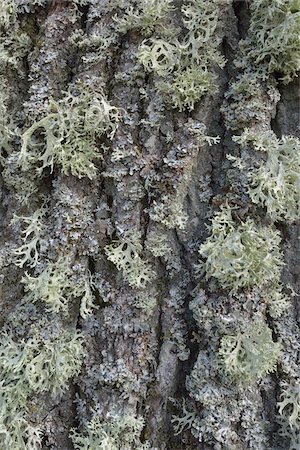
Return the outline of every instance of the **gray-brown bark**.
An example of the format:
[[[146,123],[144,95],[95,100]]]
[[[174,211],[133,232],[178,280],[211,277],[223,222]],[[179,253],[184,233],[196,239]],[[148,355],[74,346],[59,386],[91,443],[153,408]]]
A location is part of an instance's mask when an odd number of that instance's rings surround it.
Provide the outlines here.
[[[299,137],[299,83],[294,80],[285,86],[276,73],[260,83],[255,99],[258,104],[233,107],[232,84],[247,68],[237,68],[233,61],[240,52],[239,42],[247,36],[250,13],[248,2],[216,1],[219,17],[216,35],[219,50],[227,61],[223,68],[212,65],[217,77],[217,91],[202,96],[193,110],[173,108],[157,88],[155,74],[147,72],[137,58],[139,48],[145,37],[138,27],[122,33],[115,32],[115,15],[125,15],[122,2],[106,0],[75,3],[59,0],[33,6],[33,2],[20,2],[15,24],[5,30],[6,40],[23,31],[32,39],[24,55],[17,60],[17,69],[9,64],[1,71],[5,108],[15,134],[11,140],[11,154],[2,147],[1,208],[1,323],[4,330],[12,330],[16,341],[27,340],[33,325],[47,336],[55,329],[83,333],[85,353],[80,373],[69,379],[68,388],[59,396],[50,397],[49,392],[31,392],[29,398],[29,422],[43,429],[42,448],[69,450],[75,448],[69,435],[72,427],[84,432],[95,411],[103,421],[126,415],[141,416],[146,420],[140,440],[154,449],[286,450],[290,444],[287,438],[280,437],[280,423],[277,419],[281,381],[298,380],[299,337],[297,296],[292,299],[293,305],[281,319],[273,319],[259,303],[264,301],[262,293],[243,291],[236,295],[207,279],[199,269],[199,247],[211,233],[207,226],[220,206],[227,204],[237,209],[237,222],[252,216],[268,227],[270,222],[263,209],[251,204],[242,175],[227,159],[226,154],[239,156],[241,149],[231,138],[249,127],[257,133],[271,129],[277,136],[288,135]],[[55,163],[52,174],[48,166],[40,177],[35,176],[35,166],[24,171],[17,164],[24,131],[46,115],[50,97],[59,102],[68,90],[77,96],[78,82],[86,84],[92,92],[101,92],[112,106],[119,108],[120,118],[114,135],[96,137],[96,146],[106,145],[103,157],[96,161],[97,175],[91,179],[62,173],[61,167]],[[225,320],[250,321],[257,312],[263,314],[276,339],[283,340],[284,352],[276,370],[250,387],[241,388],[230,382],[226,384],[208,359],[220,345],[220,334],[226,330]],[[26,296],[22,279],[26,271],[35,277],[62,258],[68,266],[70,283],[78,286],[93,277],[92,287],[94,306],[85,317],[81,312],[83,294],[75,296],[69,304],[67,313],[48,311],[43,300],[33,304]],[[137,242],[138,254],[155,274],[143,288],[134,287],[108,258],[107,246],[115,242]],[[21,217],[30,216],[46,202],[45,229],[38,246],[39,255],[36,267],[16,267],[15,251],[21,244],[22,219],[11,224],[14,214]],[[284,254],[283,283],[300,292],[299,220],[292,223],[275,222],[282,235],[281,247]],[[182,417],[183,398],[188,411],[197,415],[192,434],[188,429],[176,436],[171,420],[173,415]],[[33,178],[37,189],[26,204],[21,204],[16,194],[23,191],[25,177]],[[181,2],[176,2],[167,19],[181,26]],[[206,136],[220,136],[220,141],[211,146],[195,132],[206,125]],[[189,305],[196,299],[202,307],[202,318],[197,323]],[[248,160],[260,158],[248,149],[243,153]],[[75,44],[99,35],[99,42]],[[196,383],[205,371],[204,388]],[[205,385],[212,402],[205,404]],[[212,418],[215,409],[215,417],[200,430],[207,417]],[[0,449],[7,449],[0,437]],[[136,9],[139,2],[129,2]],[[181,226],[181,214],[186,224]]]

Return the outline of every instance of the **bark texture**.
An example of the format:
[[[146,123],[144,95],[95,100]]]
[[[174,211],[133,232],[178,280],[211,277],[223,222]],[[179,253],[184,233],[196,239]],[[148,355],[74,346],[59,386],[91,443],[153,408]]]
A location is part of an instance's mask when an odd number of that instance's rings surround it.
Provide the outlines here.
[[[6,418],[7,433],[0,431],[0,449],[125,449],[276,450],[299,449],[300,418],[292,422],[292,412],[300,416],[299,354],[300,342],[298,297],[289,295],[300,291],[299,209],[296,220],[271,219],[264,205],[255,205],[249,197],[247,171],[264,163],[265,153],[231,139],[248,129],[257,136],[268,131],[280,140],[284,136],[300,137],[299,120],[300,84],[294,74],[290,83],[283,83],[280,69],[269,70],[267,77],[256,73],[265,62],[248,59],[240,43],[249,36],[251,1],[213,1],[217,24],[208,41],[198,51],[204,55],[198,65],[213,74],[215,88],[208,88],[191,104],[173,105],[170,92],[160,86],[179,70],[169,54],[161,56],[172,65],[159,74],[152,66],[147,68],[140,57],[141,47],[156,39],[184,46],[183,6],[198,2],[173,1],[168,11],[165,3],[152,1],[153,8],[162,3],[166,9],[162,22],[153,19],[153,26],[127,19],[141,13],[141,1],[96,0],[77,2],[58,0],[40,2],[18,0],[4,3],[1,35],[1,166],[1,324],[4,334],[0,348],[1,377],[8,377],[7,359],[16,357],[13,368],[23,359],[6,345],[10,335],[24,353],[24,341],[38,339],[38,350],[32,345],[28,359],[42,355],[48,342],[54,347],[60,338],[71,349],[66,333],[80,338],[79,356],[68,357],[63,351],[54,362],[53,377],[62,388],[56,396],[49,373],[42,389],[38,381],[46,365],[38,369],[34,385],[26,379],[19,389],[26,389],[27,411],[22,412],[28,424],[41,430],[37,443],[30,442],[26,428],[19,440],[9,441],[14,417]],[[244,286],[235,292],[205,275],[205,258],[200,256],[198,250],[211,234],[210,222],[223,207],[231,207],[236,227],[250,219],[261,226],[279,230],[284,263],[281,280],[291,306],[276,318],[270,311],[267,296],[260,285]],[[97,109],[101,104],[111,124],[100,133],[97,121],[84,148],[95,147],[101,156],[84,163],[86,172],[78,176],[56,159],[39,160],[37,155],[44,153],[46,128],[42,125],[31,135],[26,162],[19,160],[25,132],[35,123],[53,113],[46,125],[53,130],[52,143],[61,131],[57,124],[67,110],[60,102],[69,95]],[[244,383],[227,375],[218,356],[223,336],[241,334],[245,325],[261,320],[271,331],[272,344],[280,342],[281,350],[274,367],[253,381]],[[17,249],[35,238],[36,244],[25,263]],[[65,298],[67,307],[53,308],[47,289]],[[80,358],[80,368],[72,370],[65,384],[57,374],[60,366],[65,374],[74,361]],[[41,291],[33,280],[32,290],[25,274],[35,279],[48,271]],[[284,389],[293,389],[294,400],[280,408]],[[245,160],[246,173],[227,158],[228,154]],[[100,423],[94,434],[86,431],[94,416]],[[69,134],[75,130],[72,117],[63,119]],[[215,56],[204,56],[211,51],[220,53],[224,60],[218,64]],[[245,88],[235,88],[243,76],[250,80]],[[135,440],[128,437],[133,422],[138,432]],[[28,227],[37,211],[36,228],[28,231]],[[209,2],[204,0],[197,5],[202,13]],[[68,134],[58,144],[67,147]],[[68,100],[71,109],[82,105]],[[214,18],[208,14],[207,31]],[[80,128],[77,137],[80,142],[83,132]],[[129,419],[123,428],[118,422]],[[77,438],[71,437],[74,428]]]

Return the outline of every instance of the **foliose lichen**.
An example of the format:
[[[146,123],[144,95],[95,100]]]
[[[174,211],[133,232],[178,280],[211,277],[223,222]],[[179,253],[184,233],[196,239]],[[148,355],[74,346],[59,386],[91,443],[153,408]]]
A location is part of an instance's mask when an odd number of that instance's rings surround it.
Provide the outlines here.
[[[248,145],[252,146],[256,150],[265,152],[268,155],[265,163],[256,168],[249,169],[249,178],[250,180],[249,193],[251,200],[256,204],[265,207],[270,218],[275,221],[284,221],[291,222],[298,220],[300,212],[300,140],[292,136],[283,136],[279,140],[272,132],[263,132],[258,135],[250,130],[246,129],[241,136],[235,136],[234,140],[239,143],[244,147]]]
[[[226,372],[230,376],[242,382],[250,382],[256,381],[264,377],[269,373],[275,371],[277,362],[280,356],[281,348],[281,344],[273,341],[272,335],[272,331],[262,319],[259,318],[244,325],[242,331],[236,335],[227,335],[222,338],[219,353]]]
[[[206,258],[205,264],[206,278],[214,277],[218,280],[220,287],[236,292],[241,288],[250,288],[254,286],[267,286],[270,284],[278,282],[283,264],[283,258],[280,249],[280,245],[281,237],[279,232],[270,226],[257,225],[252,219],[248,218],[243,223],[237,223],[233,217],[233,211],[228,207],[223,206],[220,211],[216,213],[213,219],[211,228],[212,234],[200,248],[199,252],[202,257]]]
[[[143,450],[150,449],[150,444],[141,442],[141,434],[145,424],[144,419],[140,416],[136,416],[129,414],[125,414],[119,417],[109,417],[103,421],[98,415],[95,414],[91,421],[87,424],[86,428],[82,434],[73,429],[71,432],[71,437],[75,450],[96,450],[100,449],[119,450]]]
[[[72,175],[79,178],[84,177],[94,179],[98,171],[94,161],[101,159],[106,149],[103,143],[99,148],[96,140],[104,135],[112,137],[117,127],[117,123],[120,119],[120,114],[118,109],[110,105],[102,93],[95,93],[86,86],[81,86],[76,96],[68,92],[63,99],[58,101],[51,100],[46,116],[31,126],[22,136],[22,145],[19,157],[21,168],[26,171],[33,166],[40,177],[45,169],[50,168],[51,173],[56,164],[65,175]]]

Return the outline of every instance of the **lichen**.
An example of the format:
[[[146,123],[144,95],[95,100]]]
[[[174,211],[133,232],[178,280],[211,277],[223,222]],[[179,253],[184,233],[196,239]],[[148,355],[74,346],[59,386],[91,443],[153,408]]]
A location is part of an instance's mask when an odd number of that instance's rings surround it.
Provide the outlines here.
[[[101,136],[106,135],[111,138],[116,130],[120,115],[119,110],[111,105],[101,93],[94,92],[86,86],[81,86],[77,96],[67,92],[63,99],[59,101],[52,100],[49,106],[47,115],[29,128],[22,136],[22,145],[19,157],[22,170],[28,170],[33,166],[40,177],[45,169],[50,168],[51,173],[55,165],[59,166],[64,175],[72,175],[79,178],[86,177],[92,179],[96,177],[97,171],[95,160],[101,159],[106,148],[103,144],[99,146],[97,141]],[[38,138],[42,131],[42,139]]]
[[[118,31],[123,33],[133,29],[140,29],[148,38],[141,43],[137,54],[140,63],[144,66],[145,70],[154,74],[154,80],[157,91],[163,94],[166,102],[174,108],[178,108],[181,111],[188,109],[193,110],[196,104],[204,95],[216,92],[217,86],[214,70],[216,66],[223,67],[226,62],[218,49],[221,39],[218,29],[222,7],[225,1],[215,0],[211,1],[203,0],[189,0],[182,5],[181,12],[182,21],[180,29],[171,14],[173,8],[170,1],[164,3],[163,8],[161,0],[151,0],[144,2],[139,2],[135,13],[130,6],[123,17],[116,20],[120,23]]]
[[[234,140],[243,146],[252,145],[255,150],[266,152],[267,158],[265,164],[260,164],[258,168],[250,169],[249,177],[250,179],[249,194],[252,201],[256,204],[265,207],[268,214],[271,219],[277,221],[277,220],[291,222],[298,220],[300,213],[300,140],[292,136],[283,136],[279,140],[272,132],[264,132],[257,134],[246,129],[241,136],[236,136]]]
[[[47,338],[43,338],[38,328],[32,331],[30,337],[25,340],[16,340],[11,331],[4,332],[0,339],[0,372],[1,394],[0,439],[1,448],[9,449],[40,450],[42,438],[42,431],[41,427],[31,424],[28,419],[31,409],[32,394],[37,393],[47,392],[54,396],[60,395],[68,386],[69,379],[78,373],[80,369],[84,352],[82,336],[78,333],[64,332],[60,331],[58,335]]]
[[[93,282],[92,277],[88,274],[80,280],[74,278],[71,267],[67,260],[59,259],[56,263],[49,262],[46,268],[36,277],[34,277],[26,273],[22,280],[25,286],[26,300],[34,303],[41,302],[45,302],[48,311],[55,313],[61,312],[65,313],[69,312],[69,307],[73,300],[77,298],[81,298],[80,314],[82,318],[86,318],[97,307],[94,303],[94,297],[92,291]]]
[[[222,207],[220,212],[216,213],[213,219],[211,228],[212,234],[200,248],[199,252],[202,257],[206,258],[205,264],[206,276],[208,278],[213,277],[217,279],[221,287],[235,292],[242,288],[250,288],[254,286],[264,287],[279,281],[283,264],[283,260],[280,248],[280,232],[269,226],[257,225],[252,219],[247,218],[245,222],[240,223],[236,223],[233,218],[232,211],[229,207]]]
[[[211,94],[217,91],[216,82],[216,78],[213,73],[207,70],[207,66],[203,68],[199,67],[187,67],[186,69],[178,73],[174,78],[173,83],[165,82],[164,81],[157,83],[160,91],[168,95],[174,108],[178,108],[180,112],[185,109],[193,110],[197,101],[207,94]]]
[[[141,30],[142,33],[147,36],[156,31],[160,34],[170,34],[169,25],[166,18],[169,13],[173,11],[174,7],[172,4],[174,0],[144,0],[137,3],[135,7],[129,5],[122,17],[116,15],[114,18],[117,24],[117,31],[123,33],[136,29]]]
[[[1,0],[0,3],[0,27],[1,27],[6,30],[7,29],[15,22],[16,16],[16,8],[15,1],[13,0]]]
[[[290,442],[289,450],[296,450],[299,448],[300,430],[300,386],[298,380],[292,380],[290,383],[286,382],[282,382],[280,400],[277,404],[279,414],[278,421],[281,425],[280,434],[285,440]]]
[[[249,41],[245,43],[248,60],[254,62],[258,71],[263,78],[268,78],[269,75],[275,72],[279,72],[284,83],[290,82],[296,75],[300,68],[300,38],[299,34],[300,22],[300,5],[298,0],[275,0],[271,2],[268,0],[254,0],[250,6],[251,14],[249,32]]]
[[[174,44],[161,39],[148,39],[141,44],[138,55],[139,60],[146,70],[149,72],[155,71],[158,76],[164,77],[172,72],[178,59],[178,46]]]
[[[143,450],[150,449],[150,445],[146,443],[141,443],[141,434],[145,424],[144,419],[140,416],[136,416],[129,414],[125,414],[121,417],[114,416],[109,417],[103,421],[99,416],[95,415],[87,425],[83,434],[73,429],[70,435],[75,449],[78,450],[129,450]]]
[[[121,240],[116,241],[105,247],[105,252],[109,261],[115,264],[118,270],[122,271],[124,278],[129,284],[130,286],[144,289],[149,281],[150,282],[154,277],[154,272],[150,265],[141,258],[142,247],[138,239],[131,236],[126,236]]]
[[[22,242],[21,246],[14,250],[14,254],[16,257],[15,264],[20,267],[27,265],[32,268],[36,266],[39,256],[40,244],[46,229],[46,226],[44,222],[44,219],[47,212],[47,208],[44,204],[43,206],[35,211],[32,215],[26,216],[20,216],[14,215],[12,222],[13,225],[21,221],[22,225],[27,226],[21,232],[21,238]]]
[[[227,335],[222,338],[219,353],[226,372],[227,374],[244,383],[256,381],[264,377],[269,373],[274,372],[279,357],[281,352],[281,344],[272,340],[272,331],[263,320],[260,318],[248,323],[245,323],[242,331],[235,335]]]

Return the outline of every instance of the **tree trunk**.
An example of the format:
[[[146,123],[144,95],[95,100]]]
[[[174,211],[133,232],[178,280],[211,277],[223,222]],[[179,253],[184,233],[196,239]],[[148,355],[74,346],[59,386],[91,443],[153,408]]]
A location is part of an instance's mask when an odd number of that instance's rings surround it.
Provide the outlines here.
[[[299,85],[295,74],[299,68],[300,6],[298,0],[251,1],[213,0],[129,0],[0,0],[1,156],[1,301],[3,334],[0,341],[1,405],[0,449],[111,449],[294,450],[300,448],[299,321],[298,296],[300,284],[299,213],[300,198]],[[259,169],[269,166],[272,179],[265,189]]]

